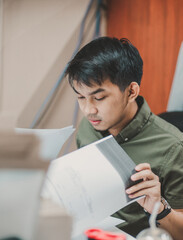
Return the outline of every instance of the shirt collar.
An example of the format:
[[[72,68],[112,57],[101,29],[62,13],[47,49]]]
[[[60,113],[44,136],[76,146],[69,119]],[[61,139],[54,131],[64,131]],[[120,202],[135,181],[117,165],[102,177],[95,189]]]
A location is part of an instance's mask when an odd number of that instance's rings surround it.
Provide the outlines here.
[[[143,97],[142,96],[138,96],[138,98],[136,99],[139,109],[137,113],[130,123],[118,134],[115,138],[119,144],[122,143],[126,142],[133,138],[134,137],[141,131],[144,126],[148,121],[152,113],[147,103]]]

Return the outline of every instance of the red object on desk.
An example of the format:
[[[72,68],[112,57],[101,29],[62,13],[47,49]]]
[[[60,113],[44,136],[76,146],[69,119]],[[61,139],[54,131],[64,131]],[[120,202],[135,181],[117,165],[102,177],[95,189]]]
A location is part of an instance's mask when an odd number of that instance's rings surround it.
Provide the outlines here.
[[[118,235],[110,232],[104,231],[100,229],[90,229],[86,231],[85,230],[85,234],[88,238],[88,240],[126,240],[126,236],[122,234]]]

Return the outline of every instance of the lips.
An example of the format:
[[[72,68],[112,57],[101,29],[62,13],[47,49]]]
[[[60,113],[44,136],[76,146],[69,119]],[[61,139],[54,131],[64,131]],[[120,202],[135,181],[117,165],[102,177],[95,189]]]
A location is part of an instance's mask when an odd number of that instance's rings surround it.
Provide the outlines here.
[[[89,122],[93,125],[97,125],[102,121],[100,120],[99,120],[89,119]]]

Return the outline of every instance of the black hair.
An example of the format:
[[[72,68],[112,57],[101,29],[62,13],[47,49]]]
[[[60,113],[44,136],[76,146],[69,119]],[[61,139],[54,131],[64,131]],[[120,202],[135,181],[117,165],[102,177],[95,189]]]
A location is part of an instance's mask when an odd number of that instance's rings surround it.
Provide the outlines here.
[[[101,37],[92,41],[83,47],[75,56],[69,63],[66,73],[68,77],[70,85],[73,87],[73,81],[76,80],[80,84],[84,84],[91,87],[93,83],[100,85],[108,78],[112,83],[117,85],[121,91],[125,90],[127,86],[129,86],[131,82],[136,82],[140,85],[141,80],[143,72],[143,62],[141,57],[137,49],[131,43],[128,39],[124,38],[120,39],[107,37]]]

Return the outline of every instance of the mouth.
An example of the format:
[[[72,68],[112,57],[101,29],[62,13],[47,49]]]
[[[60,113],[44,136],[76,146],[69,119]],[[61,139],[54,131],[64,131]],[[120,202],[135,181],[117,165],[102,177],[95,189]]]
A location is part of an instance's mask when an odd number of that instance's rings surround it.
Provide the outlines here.
[[[100,124],[101,120],[97,120],[89,119],[89,121],[92,125],[96,126],[96,125]]]

